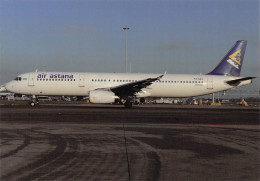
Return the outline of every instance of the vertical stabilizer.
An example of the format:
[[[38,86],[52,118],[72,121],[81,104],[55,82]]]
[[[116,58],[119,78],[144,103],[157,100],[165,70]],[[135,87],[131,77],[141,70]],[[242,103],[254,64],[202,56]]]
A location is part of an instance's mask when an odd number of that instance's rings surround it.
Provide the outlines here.
[[[238,40],[234,45],[224,57],[218,65],[216,66],[214,70],[207,74],[210,75],[216,75],[235,76],[240,76],[240,72],[242,67],[244,57],[247,43],[247,41],[243,40]]]

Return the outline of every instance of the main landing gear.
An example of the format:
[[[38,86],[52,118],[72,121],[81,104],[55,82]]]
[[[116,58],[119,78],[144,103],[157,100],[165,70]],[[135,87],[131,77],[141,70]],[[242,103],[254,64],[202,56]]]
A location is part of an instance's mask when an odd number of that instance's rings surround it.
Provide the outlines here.
[[[130,100],[126,100],[124,104],[125,108],[129,108],[127,109],[132,108],[132,102]]]
[[[36,107],[34,106],[39,105],[39,103],[37,98],[34,94],[32,97],[32,99],[27,103],[32,107]]]

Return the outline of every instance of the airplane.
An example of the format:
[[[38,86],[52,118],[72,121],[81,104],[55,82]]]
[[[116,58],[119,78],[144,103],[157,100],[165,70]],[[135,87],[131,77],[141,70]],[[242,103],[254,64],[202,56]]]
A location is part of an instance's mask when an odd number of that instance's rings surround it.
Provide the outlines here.
[[[4,84],[0,86],[0,92],[7,91],[5,87],[5,84]]]
[[[91,73],[69,72],[31,72],[18,75],[14,80],[6,84],[5,86],[8,91],[19,94],[32,95],[32,100],[28,103],[32,106],[38,105],[37,96],[89,96],[90,103],[109,103],[120,102],[127,108],[131,108],[134,98],[139,98],[143,100],[147,97],[171,97],[178,98],[199,96],[227,90],[250,84],[255,77],[240,77],[240,74],[245,53],[247,42],[246,40],[238,40],[215,68],[210,72],[204,75],[199,74],[195,75],[187,74],[164,74],[160,75],[156,74],[126,73]]]

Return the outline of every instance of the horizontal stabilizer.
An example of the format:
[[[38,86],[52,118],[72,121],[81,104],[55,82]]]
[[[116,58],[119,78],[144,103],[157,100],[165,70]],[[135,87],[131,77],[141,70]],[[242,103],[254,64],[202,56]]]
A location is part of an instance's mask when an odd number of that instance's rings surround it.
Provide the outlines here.
[[[256,78],[257,77],[246,77],[244,78],[236,79],[234,80],[226,81],[226,83],[232,86],[236,86],[240,84],[240,83],[244,81],[249,80]]]

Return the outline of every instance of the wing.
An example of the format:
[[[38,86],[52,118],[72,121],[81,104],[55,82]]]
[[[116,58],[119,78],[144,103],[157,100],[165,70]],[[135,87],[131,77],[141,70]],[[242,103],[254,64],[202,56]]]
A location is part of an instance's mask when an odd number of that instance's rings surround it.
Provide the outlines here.
[[[232,86],[237,86],[238,85],[243,81],[244,81],[256,78],[257,77],[247,77],[243,78],[233,80],[227,81],[226,82],[226,83]]]
[[[134,96],[135,93],[139,92],[144,88],[148,87],[150,85],[154,82],[161,79],[164,75],[161,75],[161,76],[154,78],[149,78],[142,80],[125,84],[113,87],[110,88],[111,91],[115,93],[115,95],[119,96],[121,98],[130,96]]]

